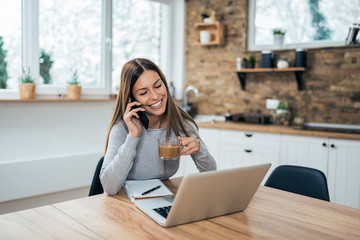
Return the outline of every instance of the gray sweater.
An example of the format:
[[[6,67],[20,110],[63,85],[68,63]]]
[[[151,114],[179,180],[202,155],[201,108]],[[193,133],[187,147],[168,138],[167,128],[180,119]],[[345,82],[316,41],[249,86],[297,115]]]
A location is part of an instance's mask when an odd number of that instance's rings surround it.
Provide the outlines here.
[[[131,136],[124,122],[120,121],[111,128],[107,150],[100,174],[100,179],[105,192],[110,195],[116,195],[126,180],[130,180],[151,179],[155,178],[164,179],[171,177],[176,173],[179,167],[179,160],[174,160],[166,161],[166,174],[164,170],[164,161],[159,158],[158,151],[158,137],[166,135],[166,128],[158,129],[147,129],[143,128],[140,137],[136,138]],[[195,154],[190,155],[199,171],[203,171],[216,170],[216,162],[203,143],[200,140],[200,150]],[[196,138],[196,134],[191,134],[192,137]],[[190,125],[196,130],[195,126],[191,123]],[[176,136],[173,131],[170,136]],[[180,134],[181,137],[185,137],[185,134]]]

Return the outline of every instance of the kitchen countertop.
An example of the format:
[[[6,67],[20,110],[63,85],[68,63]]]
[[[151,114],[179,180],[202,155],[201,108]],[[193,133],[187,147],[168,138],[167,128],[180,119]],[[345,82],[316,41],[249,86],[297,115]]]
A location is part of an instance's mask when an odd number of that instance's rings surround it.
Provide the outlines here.
[[[328,132],[309,130],[303,130],[293,126],[283,126],[268,124],[259,124],[241,123],[231,122],[219,121],[214,123],[208,122],[197,122],[198,128],[209,128],[231,130],[247,131],[254,132],[273,133],[294,135],[315,137],[332,138],[343,139],[356,140],[360,140],[360,134],[330,132]]]

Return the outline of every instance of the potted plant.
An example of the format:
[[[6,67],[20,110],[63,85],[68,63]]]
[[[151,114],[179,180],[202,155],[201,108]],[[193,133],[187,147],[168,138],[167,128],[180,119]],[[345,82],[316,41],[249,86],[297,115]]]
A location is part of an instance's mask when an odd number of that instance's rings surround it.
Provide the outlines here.
[[[278,113],[276,114],[287,113],[288,113],[290,109],[290,106],[288,102],[284,101],[279,101],[276,112]]]
[[[80,83],[78,80],[78,76],[77,71],[76,69],[72,76],[71,80],[68,82],[66,83],[68,84],[66,89],[67,91],[67,98],[70,99],[80,99],[81,97],[81,88]]]
[[[22,72],[22,76],[19,77],[19,83],[20,81],[19,88],[20,99],[34,99],[35,97],[35,93],[36,87],[35,80],[31,75],[30,71],[30,67],[29,66],[27,74],[23,68]]]
[[[249,55],[249,60],[250,68],[255,68],[256,59],[254,53],[251,53],[250,57]]]
[[[289,103],[285,101],[280,101],[278,104],[276,111],[276,114],[273,115],[273,123],[279,125],[290,125],[291,118],[290,107]]]
[[[283,45],[285,33],[286,33],[286,30],[283,30],[279,28],[275,28],[274,30],[273,28],[274,44],[277,47],[281,47]]]

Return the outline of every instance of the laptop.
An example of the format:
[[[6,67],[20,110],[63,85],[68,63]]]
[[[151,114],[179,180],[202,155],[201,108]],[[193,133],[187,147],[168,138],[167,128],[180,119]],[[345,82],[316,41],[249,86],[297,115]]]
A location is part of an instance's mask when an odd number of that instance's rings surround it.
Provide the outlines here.
[[[221,170],[190,174],[183,177],[182,181],[175,196],[162,197],[135,201],[136,208],[138,208],[155,221],[162,226],[167,227],[193,222],[227,214],[244,211],[250,202],[271,165],[271,163],[259,165]]]

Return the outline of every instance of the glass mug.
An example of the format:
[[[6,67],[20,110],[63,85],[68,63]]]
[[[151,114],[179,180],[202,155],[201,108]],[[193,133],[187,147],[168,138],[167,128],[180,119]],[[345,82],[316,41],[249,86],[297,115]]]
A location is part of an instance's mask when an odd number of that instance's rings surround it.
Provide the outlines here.
[[[175,160],[179,159],[180,155],[181,141],[176,138],[172,137],[163,137],[158,139],[158,145],[159,155],[162,160]]]

